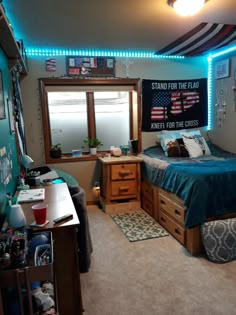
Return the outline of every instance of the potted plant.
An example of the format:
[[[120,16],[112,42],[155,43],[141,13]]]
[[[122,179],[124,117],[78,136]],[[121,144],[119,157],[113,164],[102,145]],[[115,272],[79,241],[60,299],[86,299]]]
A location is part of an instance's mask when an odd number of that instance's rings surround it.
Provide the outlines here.
[[[103,145],[102,141],[97,138],[90,138],[88,137],[82,141],[86,144],[87,144],[90,149],[90,154],[92,155],[96,155],[97,153],[97,148]]]
[[[61,145],[62,144],[58,143],[56,144],[51,146],[50,151],[50,156],[53,158],[60,158],[62,154]]]

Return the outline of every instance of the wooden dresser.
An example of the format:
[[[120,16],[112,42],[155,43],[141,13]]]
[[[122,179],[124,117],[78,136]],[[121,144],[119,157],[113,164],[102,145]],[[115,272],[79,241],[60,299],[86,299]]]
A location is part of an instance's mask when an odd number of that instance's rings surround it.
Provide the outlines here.
[[[105,212],[112,212],[112,205],[116,205],[121,202],[132,202],[134,201],[139,204],[140,202],[140,164],[143,160],[141,158],[134,156],[123,156],[119,157],[100,157],[99,160],[101,164],[101,175],[100,179],[101,199]]]

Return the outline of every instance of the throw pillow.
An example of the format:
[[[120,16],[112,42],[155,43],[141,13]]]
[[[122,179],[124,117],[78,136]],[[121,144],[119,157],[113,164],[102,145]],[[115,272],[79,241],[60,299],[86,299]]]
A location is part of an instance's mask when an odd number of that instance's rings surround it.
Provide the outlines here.
[[[188,157],[189,155],[187,150],[186,149],[180,133],[176,131],[176,132],[169,133],[171,132],[165,133],[160,135],[161,142],[161,146],[166,156],[171,157]]]
[[[184,144],[189,153],[189,156],[194,158],[199,157],[205,155],[211,155],[210,149],[209,148],[205,140],[200,131],[201,130],[195,130],[193,131],[185,132],[181,132],[181,134],[183,138]]]
[[[212,221],[201,224],[201,230],[202,240],[208,259],[214,262],[222,263],[231,261],[236,259],[236,218],[230,218],[232,219],[218,220]]]

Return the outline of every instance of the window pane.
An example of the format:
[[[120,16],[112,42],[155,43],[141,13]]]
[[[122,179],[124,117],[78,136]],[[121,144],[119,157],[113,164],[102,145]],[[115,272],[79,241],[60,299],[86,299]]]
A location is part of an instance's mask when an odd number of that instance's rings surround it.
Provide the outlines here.
[[[84,140],[88,135],[86,92],[48,92],[49,118],[50,122],[51,136],[51,140],[52,144],[61,143],[62,145],[62,153],[71,153],[71,150],[81,148],[83,145],[83,138]]]
[[[129,92],[118,91],[118,92],[94,92],[95,111],[96,131],[97,138],[101,139],[103,143],[101,150],[109,150],[110,146],[118,146],[128,144],[130,132],[129,129],[130,116],[129,105]]]

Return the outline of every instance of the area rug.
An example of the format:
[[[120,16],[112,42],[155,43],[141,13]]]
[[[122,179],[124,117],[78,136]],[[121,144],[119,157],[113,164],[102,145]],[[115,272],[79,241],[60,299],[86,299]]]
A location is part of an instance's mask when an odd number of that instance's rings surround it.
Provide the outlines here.
[[[143,210],[137,210],[135,211],[111,215],[111,217],[116,224],[129,241],[132,242],[144,240],[153,238],[157,238],[169,235],[163,227],[161,226],[151,217]]]

